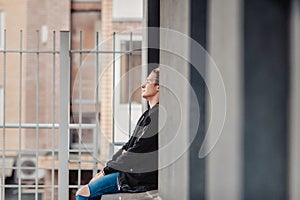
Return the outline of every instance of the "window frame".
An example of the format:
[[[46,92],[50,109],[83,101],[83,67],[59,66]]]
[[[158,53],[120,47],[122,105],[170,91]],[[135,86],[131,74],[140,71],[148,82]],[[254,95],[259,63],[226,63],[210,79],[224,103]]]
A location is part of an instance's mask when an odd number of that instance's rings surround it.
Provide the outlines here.
[[[121,78],[121,56],[125,54],[118,55],[117,53],[115,60],[115,83],[119,83]],[[117,51],[121,51],[121,42],[125,41],[129,41],[130,43],[130,35],[128,34],[124,35],[116,35],[115,46],[116,44],[115,49]],[[129,103],[121,103],[121,95],[119,90],[116,94],[115,92],[115,104],[119,106],[128,106]],[[136,41],[141,42],[141,51],[142,49],[142,35],[133,35],[132,37],[132,41]],[[141,69],[141,79],[142,77],[143,69],[142,71]],[[134,105],[142,105],[138,103],[136,104],[131,104]],[[141,53],[141,62],[142,60],[142,51]],[[141,64],[142,66],[142,63]]]

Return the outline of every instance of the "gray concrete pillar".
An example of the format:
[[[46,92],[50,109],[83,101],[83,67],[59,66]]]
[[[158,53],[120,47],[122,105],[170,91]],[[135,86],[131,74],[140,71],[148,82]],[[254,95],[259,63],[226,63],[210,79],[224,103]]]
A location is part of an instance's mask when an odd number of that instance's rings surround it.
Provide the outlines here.
[[[289,170],[289,183],[290,187],[289,191],[290,195],[290,200],[298,200],[300,197],[300,161],[300,125],[299,121],[300,117],[300,66],[300,30],[300,0],[293,0],[291,14],[291,42],[290,40],[291,48],[291,71],[290,94],[291,92],[290,101],[290,141],[289,149],[290,153]]]
[[[188,153],[184,151],[182,156],[177,159],[174,154],[177,150],[179,148],[187,144],[188,130],[189,119],[188,108],[188,90],[184,84],[181,83],[171,74],[176,72],[187,80],[189,79],[189,64],[177,55],[170,52],[163,51],[162,49],[174,49],[174,51],[181,52],[183,56],[188,57],[188,42],[185,40],[178,40],[175,35],[171,36],[167,31],[160,34],[160,64],[160,105],[161,109],[159,114],[160,118],[159,148],[169,147],[166,151],[159,153],[159,165],[160,169],[159,174],[159,195],[163,200],[172,199],[180,199],[184,200],[188,199],[189,191],[189,186],[188,181],[189,177],[188,160]],[[189,31],[189,1],[175,0],[160,0],[160,24],[161,28],[172,29],[188,35]],[[173,139],[176,135],[178,139],[171,145],[168,145]],[[166,116],[166,122],[162,121],[162,116]],[[181,127],[176,126],[181,123]]]
[[[209,25],[208,36],[208,51],[219,70],[223,79],[226,93],[226,120],[221,134],[217,143],[207,158],[207,162],[206,195],[207,199],[212,200],[226,199],[237,200],[241,200],[242,180],[242,173],[241,169],[242,163],[242,152],[243,98],[243,66],[241,65],[242,59],[242,24],[241,1],[237,0],[220,1],[218,0],[211,0],[208,7],[209,11],[208,21]],[[223,88],[221,88],[214,84],[217,77],[210,73],[211,67],[208,65],[207,72],[211,85],[220,93]],[[207,118],[210,119],[210,114],[217,106],[211,106],[207,112]],[[207,96],[209,102],[211,96]],[[223,99],[218,99],[218,101],[223,101]],[[207,132],[209,135],[214,133]],[[217,102],[222,105],[223,102]]]
[[[160,134],[159,142],[161,151],[159,155],[159,162],[161,169],[159,175],[159,193],[162,199],[191,199],[200,200],[205,198],[205,158],[199,158],[199,150],[204,139],[205,133],[205,93],[206,89],[205,82],[202,76],[205,76],[206,59],[206,55],[203,49],[206,45],[206,13],[207,9],[206,0],[192,0],[188,1],[176,0],[162,0],[160,3],[160,25],[162,29],[160,35],[160,64],[161,62],[160,85],[161,89],[160,96]]]

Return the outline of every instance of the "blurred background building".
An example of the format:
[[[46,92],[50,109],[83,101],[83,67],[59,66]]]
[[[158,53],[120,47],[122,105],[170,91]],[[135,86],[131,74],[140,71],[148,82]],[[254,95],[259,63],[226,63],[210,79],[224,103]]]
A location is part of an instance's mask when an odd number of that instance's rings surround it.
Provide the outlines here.
[[[245,199],[286,199],[295,200],[300,198],[300,156],[300,127],[298,122],[300,118],[300,97],[299,84],[300,5],[299,0],[231,0],[225,1],[209,0],[53,0],[0,0],[0,98],[1,194],[1,199],[62,199],[67,196],[72,200],[78,187],[86,183],[97,170],[102,167],[113,151],[127,139],[137,118],[145,107],[140,97],[139,86],[148,73],[160,63],[161,72],[160,78],[161,92],[160,103],[161,129],[159,141],[161,147],[168,146],[169,150],[160,152],[159,195],[161,199],[228,199],[232,200]],[[67,96],[68,123],[67,140],[59,143],[59,139],[64,138],[58,127],[60,120],[60,101],[63,96]],[[226,116],[220,135],[211,142],[209,136],[216,134],[207,129],[216,115],[221,114],[225,104]],[[62,76],[62,64],[66,57],[70,68],[69,75]],[[203,157],[198,154],[204,143],[213,150]],[[60,91],[64,78],[70,82],[70,91]],[[213,92],[218,93],[226,92],[226,99],[212,99]],[[68,158],[64,161],[60,159],[62,145]],[[145,32],[133,31],[143,27],[155,27],[162,30],[148,28]],[[179,157],[176,152],[183,146],[188,146]],[[220,77],[215,74],[212,65],[217,66]],[[223,83],[222,87],[216,83],[221,76]],[[199,67],[193,64],[200,60]],[[166,112],[168,117],[163,121]],[[199,50],[198,45],[204,48]],[[169,75],[176,72],[175,76]]]

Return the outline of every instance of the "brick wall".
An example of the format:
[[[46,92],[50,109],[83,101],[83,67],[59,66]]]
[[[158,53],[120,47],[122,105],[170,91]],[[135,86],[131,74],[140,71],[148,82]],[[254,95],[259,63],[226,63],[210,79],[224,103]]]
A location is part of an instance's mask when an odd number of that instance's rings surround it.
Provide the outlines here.
[[[23,34],[26,34],[25,28],[26,26],[26,22],[25,18],[26,14],[26,6],[23,0],[16,0],[8,1],[0,0],[0,10],[4,13],[5,17],[6,39],[7,40],[6,45],[7,49],[20,49],[20,35],[19,31],[23,29]],[[16,123],[19,117],[19,96],[20,88],[19,90],[20,70],[19,71],[20,62],[19,55],[13,54],[6,54],[6,105],[5,114],[6,112],[5,121],[7,123]],[[18,138],[16,131],[11,129],[6,129],[6,141],[10,141],[5,143],[5,148],[10,149],[18,147],[18,141],[13,138]],[[1,52],[0,61],[0,87],[3,87],[4,59],[3,55]],[[2,148],[2,135],[4,131],[0,130],[0,148]],[[26,41],[23,40],[23,48],[25,44],[26,46]],[[23,75],[25,70],[23,69]],[[25,102],[24,98],[22,102]],[[24,89],[24,83],[23,86]]]
[[[59,30],[70,30],[70,0],[58,0],[48,1],[32,0],[27,2],[27,14],[26,18],[27,24],[27,33],[26,40],[27,44],[26,48],[34,50],[38,48],[41,50],[49,50],[53,49],[53,31],[56,31],[56,50],[59,50]],[[27,56],[26,67],[27,68],[25,77],[26,91],[25,95],[26,103],[25,121],[31,123],[36,123],[38,114],[38,121],[41,123],[48,123],[52,122],[52,103],[53,59],[52,55],[39,54],[39,61],[34,53]],[[39,148],[50,148],[51,146],[48,141],[51,136],[51,130],[40,130],[39,139]],[[56,70],[55,79],[55,90],[58,91],[59,81],[59,61],[57,55],[55,66]],[[47,26],[48,32],[46,41],[42,43],[41,38],[42,32],[41,30],[42,26]],[[55,118],[57,123],[58,115],[58,103],[59,95],[56,91],[55,106]],[[36,87],[37,89],[36,81],[37,73],[39,74],[39,102],[36,101]],[[26,138],[35,138],[35,130],[26,130]],[[31,141],[25,141],[25,148],[35,148],[35,143]],[[39,104],[39,111],[37,115],[36,111],[36,105]],[[37,48],[37,37],[41,39]],[[37,65],[39,65],[39,71],[37,72]],[[39,34],[37,34],[36,30],[40,30]]]

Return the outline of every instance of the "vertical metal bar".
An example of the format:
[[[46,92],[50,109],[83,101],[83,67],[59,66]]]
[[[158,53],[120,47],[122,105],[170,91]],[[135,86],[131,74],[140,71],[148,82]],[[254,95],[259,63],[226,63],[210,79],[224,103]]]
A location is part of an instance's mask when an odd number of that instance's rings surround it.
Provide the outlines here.
[[[116,52],[115,54],[116,48],[115,42],[116,38],[116,32],[114,32],[113,35],[113,98],[112,105],[113,103],[112,107],[113,111],[112,114],[113,112],[112,121],[112,149],[111,153],[114,153],[115,137],[115,124],[114,120],[115,114],[115,91],[114,93],[115,87],[115,69],[116,65],[115,60]]]
[[[22,29],[20,32],[20,50],[19,57],[20,55],[19,68],[20,72],[19,73],[19,118],[18,139],[19,143],[18,152],[18,175],[19,173],[18,180],[18,200],[21,200],[21,175],[20,177],[21,171],[21,165],[20,167],[21,160],[21,156],[22,140],[21,131],[22,113]]]
[[[69,199],[68,184],[69,173],[68,168],[68,156],[69,142],[68,138],[69,130],[69,115],[70,93],[70,56],[69,52],[70,48],[70,33],[67,31],[61,31],[60,34],[60,87],[59,108],[60,106],[59,113],[59,143],[58,178],[58,185],[59,183],[58,192],[58,200],[64,200]]]
[[[99,48],[99,32],[97,32],[96,35],[96,52],[97,50],[96,57],[96,66],[95,81],[96,95],[95,100],[96,117],[96,127],[93,131],[94,140],[93,145],[93,153],[95,160],[93,168],[93,173],[94,175],[97,171],[98,167],[98,151],[97,149],[98,147],[97,143],[98,145],[99,122],[97,121],[99,114],[99,92],[98,85],[99,67],[99,52],[98,54]]]
[[[36,161],[35,172],[36,170],[35,179],[35,200],[38,200],[38,158],[39,140],[39,32],[37,29],[36,34],[36,43],[37,41],[36,48],[37,49],[36,56],[37,57],[36,64],[36,148],[35,153]]]
[[[130,139],[131,133],[131,117],[132,107],[131,109],[132,105],[132,97],[131,99],[132,93],[131,81],[131,77],[130,73],[131,75],[132,63],[132,58],[133,54],[132,53],[133,47],[132,32],[130,32],[130,42],[129,49],[130,53],[129,54],[129,58],[128,75],[128,91],[129,95],[128,93],[129,103],[129,134],[128,134]]]
[[[5,198],[5,149],[6,151],[5,147],[6,139],[5,140],[6,134],[6,130],[5,126],[6,120],[6,30],[4,30],[4,45],[3,50],[4,48],[3,57],[3,127],[2,152],[2,174],[1,181],[2,195],[1,193],[2,200],[6,199]]]
[[[51,200],[54,200],[55,196],[54,197],[55,191],[54,183],[55,179],[53,178],[55,178],[54,174],[55,172],[54,167],[55,169],[55,102],[56,94],[55,96],[56,89],[55,91],[55,86],[56,78],[55,80],[56,74],[56,58],[55,60],[56,54],[55,55],[56,45],[56,38],[55,31],[53,31],[53,62],[53,68],[52,75],[53,73],[52,82],[52,159],[51,178]]]
[[[82,185],[81,184],[81,162],[82,152],[82,148],[81,148],[83,143],[82,142],[82,106],[82,31],[80,31],[80,46],[79,63],[79,147],[79,154],[78,171],[78,186]]]
[[[79,128],[78,126],[79,131],[79,135],[78,148],[79,154],[78,171],[78,186],[82,185],[81,184],[81,165],[82,147],[82,111],[82,31],[80,31],[80,48],[79,46],[80,51],[79,56]]]

